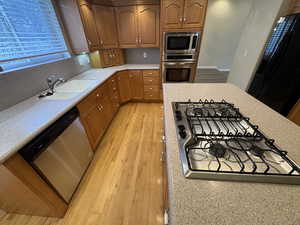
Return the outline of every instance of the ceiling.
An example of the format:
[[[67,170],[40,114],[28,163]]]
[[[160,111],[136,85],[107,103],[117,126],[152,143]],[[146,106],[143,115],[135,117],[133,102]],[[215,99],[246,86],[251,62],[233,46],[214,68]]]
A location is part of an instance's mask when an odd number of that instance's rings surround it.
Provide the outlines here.
[[[160,0],[92,0],[94,4],[110,5],[113,6],[126,6],[131,5],[148,4],[160,4]]]

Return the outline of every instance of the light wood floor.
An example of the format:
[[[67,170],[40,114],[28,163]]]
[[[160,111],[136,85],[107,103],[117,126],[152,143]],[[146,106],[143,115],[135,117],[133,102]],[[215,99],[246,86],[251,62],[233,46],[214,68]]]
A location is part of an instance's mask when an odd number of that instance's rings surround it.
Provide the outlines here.
[[[64,219],[59,219],[9,214],[0,211],[0,225],[43,225],[159,225],[163,224],[163,175],[161,159],[162,145],[161,141],[163,121],[162,120],[162,104],[154,103],[131,103],[122,107],[107,132],[99,146],[94,159],[73,199],[69,209]]]

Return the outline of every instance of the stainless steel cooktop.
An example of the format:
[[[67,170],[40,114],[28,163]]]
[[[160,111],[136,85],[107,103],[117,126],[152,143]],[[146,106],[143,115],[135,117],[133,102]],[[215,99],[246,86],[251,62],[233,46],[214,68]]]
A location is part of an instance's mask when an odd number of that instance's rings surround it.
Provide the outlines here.
[[[190,178],[220,180],[245,181],[296,184],[300,184],[300,167],[293,160],[289,158],[287,152],[277,147],[274,140],[267,138],[258,128],[258,126],[251,124],[249,118],[243,116],[234,105],[226,102],[202,101],[197,102],[172,102],[177,132],[183,171],[185,177]]]

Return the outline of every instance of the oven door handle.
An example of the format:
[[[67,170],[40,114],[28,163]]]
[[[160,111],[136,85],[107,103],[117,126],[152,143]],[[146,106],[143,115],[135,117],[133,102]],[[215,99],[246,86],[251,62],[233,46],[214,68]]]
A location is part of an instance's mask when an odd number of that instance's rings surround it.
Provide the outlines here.
[[[183,65],[192,64],[196,64],[196,62],[192,61],[194,62],[164,62],[165,65]]]

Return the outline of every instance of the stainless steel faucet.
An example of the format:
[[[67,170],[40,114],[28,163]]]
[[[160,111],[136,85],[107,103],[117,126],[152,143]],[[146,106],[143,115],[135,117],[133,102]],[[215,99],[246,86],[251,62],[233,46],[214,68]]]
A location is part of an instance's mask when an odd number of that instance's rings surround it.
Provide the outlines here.
[[[55,75],[52,75],[47,78],[47,83],[49,88],[49,92],[47,93],[54,94],[55,90],[54,90],[56,86],[57,85],[61,83],[65,82],[65,79],[61,77],[59,77]]]

